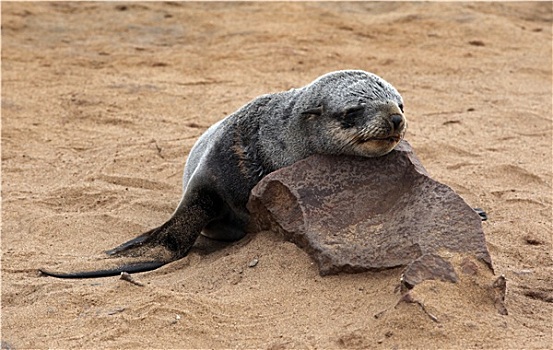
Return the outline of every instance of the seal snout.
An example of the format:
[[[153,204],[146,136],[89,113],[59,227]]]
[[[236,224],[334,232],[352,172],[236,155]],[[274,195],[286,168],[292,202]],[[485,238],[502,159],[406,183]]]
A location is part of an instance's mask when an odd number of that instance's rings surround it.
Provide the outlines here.
[[[393,128],[395,132],[401,131],[401,130],[403,127],[404,122],[404,118],[402,115],[398,114],[394,114],[390,116],[390,121],[392,124]]]
[[[383,120],[388,124],[391,135],[395,137],[401,138],[402,134],[404,133],[407,126],[407,121],[404,115],[403,108],[403,104],[394,102],[390,100],[385,103],[382,110],[383,114]]]

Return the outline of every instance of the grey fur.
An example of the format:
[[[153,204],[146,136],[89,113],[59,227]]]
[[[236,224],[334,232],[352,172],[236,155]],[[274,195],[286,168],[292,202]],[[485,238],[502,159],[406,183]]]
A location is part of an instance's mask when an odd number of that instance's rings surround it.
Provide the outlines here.
[[[143,270],[148,270],[186,255],[200,233],[216,239],[235,240],[244,236],[249,220],[249,215],[246,206],[250,191],[261,178],[271,172],[314,154],[358,155],[368,157],[380,156],[392,150],[403,136],[406,129],[406,121],[403,115],[403,99],[393,86],[374,74],[358,70],[346,70],[326,74],[304,87],[283,92],[260,96],[208,129],[198,140],[190,152],[184,171],[184,192],[180,203],[170,219],[164,224],[108,252],[111,255],[139,254],[155,262],[147,261]],[[42,271],[47,275],[70,278],[94,277],[94,272],[61,274]],[[128,264],[116,269],[97,271],[97,277],[118,273],[130,269]],[[163,246],[166,253],[154,256],[148,252]],[[141,269],[133,265],[133,272]]]

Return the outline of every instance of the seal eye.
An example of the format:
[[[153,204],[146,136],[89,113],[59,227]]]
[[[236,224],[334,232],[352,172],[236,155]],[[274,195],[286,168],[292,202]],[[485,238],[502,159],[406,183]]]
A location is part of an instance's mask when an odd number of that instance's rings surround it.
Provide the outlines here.
[[[345,114],[345,118],[350,119],[355,118],[362,117],[364,113],[365,105],[361,105],[353,107],[352,107],[346,110]]]
[[[354,127],[354,126],[359,123],[357,122],[363,118],[365,109],[365,105],[363,104],[364,105],[360,105],[352,107],[347,109],[341,119],[341,123],[342,127],[347,129],[348,128]]]
[[[398,106],[402,113],[404,113],[404,106],[401,102]]]

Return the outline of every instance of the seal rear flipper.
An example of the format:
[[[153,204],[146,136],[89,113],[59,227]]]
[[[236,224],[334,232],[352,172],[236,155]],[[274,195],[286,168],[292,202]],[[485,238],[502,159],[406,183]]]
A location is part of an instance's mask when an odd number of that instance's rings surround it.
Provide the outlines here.
[[[57,272],[49,269],[39,269],[39,273],[43,276],[72,279],[87,278],[96,278],[120,275],[122,272],[133,273],[144,272],[154,270],[173,261],[178,260],[181,256],[161,245],[144,239],[146,234],[144,234],[111,250],[116,251],[107,258],[91,257],[79,263],[80,267],[76,268],[74,263],[66,267],[60,267]]]
[[[106,255],[114,256],[142,246],[150,241],[155,234],[161,229],[161,227],[157,227],[138,236],[128,241],[123,243],[116,247],[112,249],[105,251]]]
[[[160,226],[144,233],[106,252],[109,258],[91,258],[94,265],[90,268],[81,268],[76,272],[54,272],[44,268],[39,270],[43,275],[61,278],[92,278],[118,275],[123,272],[132,273],[154,270],[170,262],[175,261],[187,255],[202,230],[217,214],[217,207],[221,205],[219,201],[209,193],[196,193],[187,197],[187,201],[180,205],[173,217]],[[65,269],[60,270],[73,270],[73,268]],[[103,264],[98,267],[98,263]]]
[[[144,272],[154,270],[168,263],[163,261],[147,261],[145,262],[139,262],[122,265],[117,267],[99,270],[72,272],[54,272],[43,269],[39,269],[40,274],[44,276],[49,276],[59,278],[70,279],[93,278],[99,278],[119,275],[123,272],[134,273]]]

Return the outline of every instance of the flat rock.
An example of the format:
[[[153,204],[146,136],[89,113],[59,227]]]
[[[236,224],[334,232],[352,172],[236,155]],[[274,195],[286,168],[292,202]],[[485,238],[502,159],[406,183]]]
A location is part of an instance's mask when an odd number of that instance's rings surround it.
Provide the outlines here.
[[[458,195],[449,187],[431,179],[408,143],[403,140],[395,150],[383,157],[373,158],[315,155],[267,175],[251,192],[248,207],[252,215],[252,230],[272,230],[280,232],[304,249],[317,262],[321,276],[343,272],[358,272],[406,266],[403,277],[412,285],[426,279],[456,280],[455,271],[444,258],[449,253],[468,253],[492,268],[491,258],[487,249],[480,216]]]

